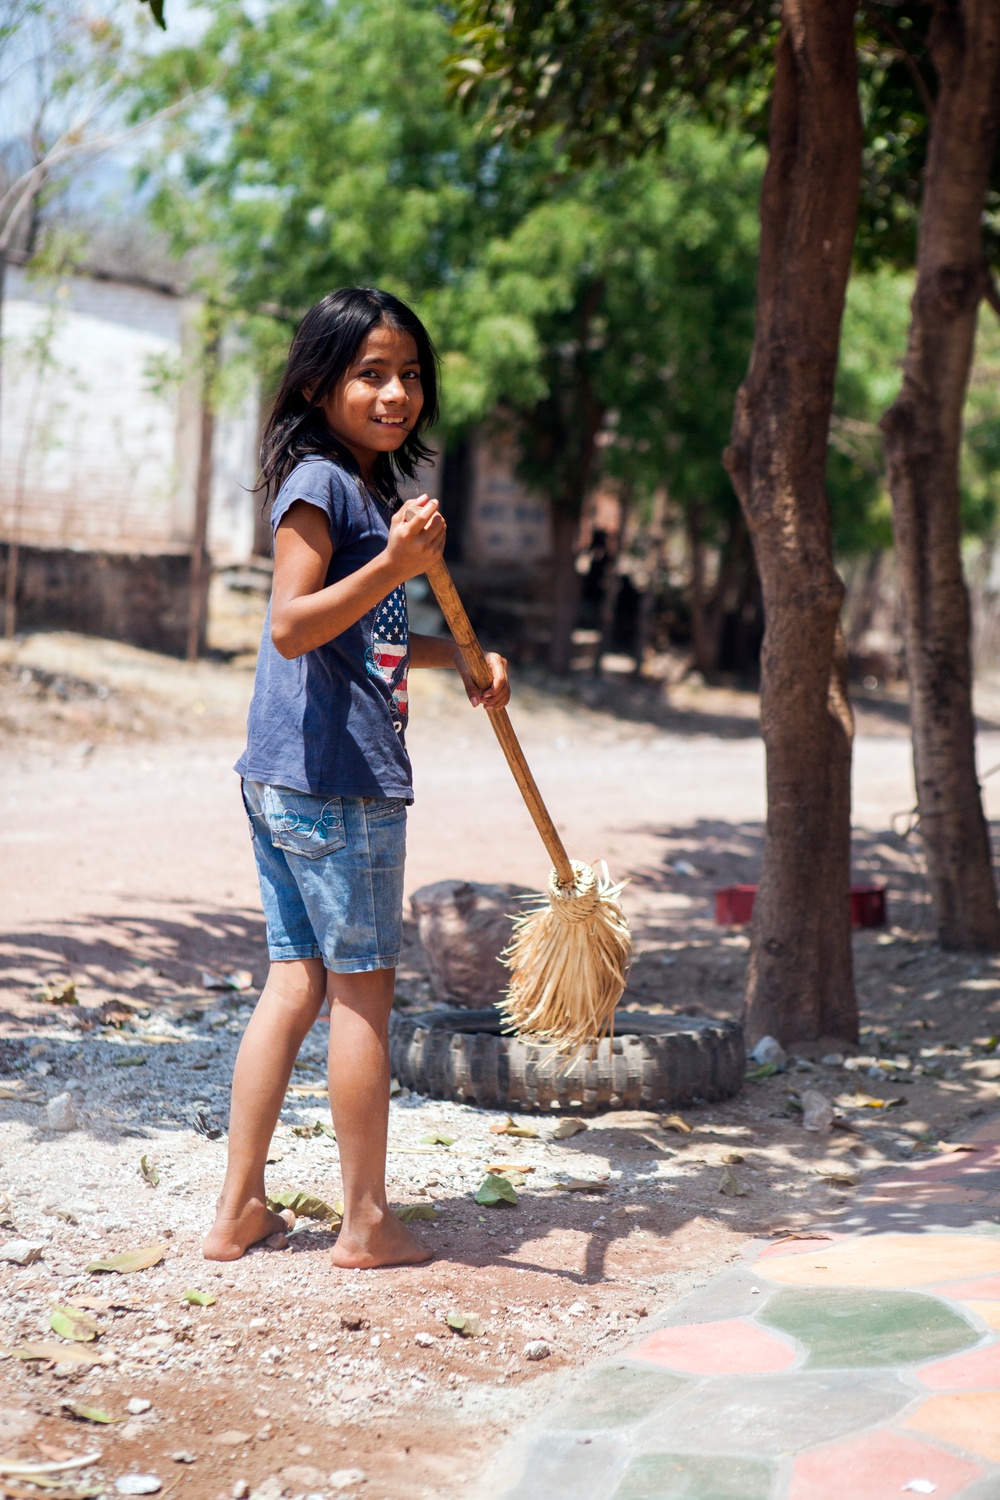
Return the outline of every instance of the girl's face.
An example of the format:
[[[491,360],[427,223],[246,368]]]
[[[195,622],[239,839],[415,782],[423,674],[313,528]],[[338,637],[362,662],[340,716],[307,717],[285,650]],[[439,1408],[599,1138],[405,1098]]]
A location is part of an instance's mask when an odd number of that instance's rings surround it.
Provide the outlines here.
[[[322,409],[332,431],[350,450],[358,460],[365,478],[370,478],[378,454],[397,450],[415,425],[424,403],[417,346],[412,336],[390,325],[381,325],[372,330],[364,340],[346,373],[322,404]]]

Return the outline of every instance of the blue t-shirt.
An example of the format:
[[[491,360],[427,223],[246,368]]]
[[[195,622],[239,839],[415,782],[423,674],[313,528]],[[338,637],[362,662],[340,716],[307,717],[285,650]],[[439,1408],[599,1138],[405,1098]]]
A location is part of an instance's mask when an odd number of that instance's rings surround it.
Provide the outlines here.
[[[248,779],[327,797],[412,798],[411,769],[405,746],[409,645],[406,594],[402,585],[335,639],[292,660],[283,657],[272,644],[269,605],[257,662],[254,692],[249,712],[247,748],[234,769]],[[317,506],[328,517],[333,550],[325,585],[341,581],[384,551],[388,535],[388,514],[383,505],[365,494],[357,480],[333,461],[317,458],[299,464],[281,487],[272,507],[271,522],[274,530],[296,500]]]

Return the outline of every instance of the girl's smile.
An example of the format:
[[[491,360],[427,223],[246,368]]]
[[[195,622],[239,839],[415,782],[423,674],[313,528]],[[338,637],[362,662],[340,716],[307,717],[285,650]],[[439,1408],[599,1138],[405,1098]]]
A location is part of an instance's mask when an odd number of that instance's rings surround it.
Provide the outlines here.
[[[374,329],[364,340],[344,377],[322,404],[322,410],[332,431],[353,453],[365,478],[370,480],[378,453],[396,451],[416,423],[424,404],[420,364],[416,342],[411,335],[389,324],[382,324]]]

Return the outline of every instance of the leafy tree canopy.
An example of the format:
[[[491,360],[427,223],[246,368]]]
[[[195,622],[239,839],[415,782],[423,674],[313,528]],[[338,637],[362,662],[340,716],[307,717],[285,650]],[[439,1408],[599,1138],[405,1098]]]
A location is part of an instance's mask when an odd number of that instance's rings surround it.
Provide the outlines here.
[[[774,49],[780,29],[778,0],[727,0],[707,6],[696,0],[459,0],[449,72],[453,92],[466,103],[485,104],[491,129],[519,141],[555,127],[574,159],[636,154],[660,144],[679,115],[694,112],[739,126],[764,140]],[[912,262],[917,198],[936,81],[927,46],[935,7],[927,0],[861,0],[858,19],[859,74],[866,136],[858,255],[863,264]]]
[[[143,103],[163,104],[191,88],[204,92],[153,172],[156,211],[181,247],[200,253],[214,296],[243,314],[268,365],[280,360],[293,324],[309,304],[338,283],[380,283],[417,304],[444,352],[445,420],[455,429],[501,407],[522,435],[525,473],[563,507],[576,508],[583,498],[583,448],[598,436],[600,465],[641,490],[668,480],[680,497],[700,486],[728,505],[730,491],[719,461],[732,397],[746,364],[752,333],[757,196],[763,155],[750,139],[691,122],[679,125],[666,150],[641,159],[574,167],[551,131],[517,148],[479,128],[481,111],[460,112],[448,102],[444,69],[453,42],[439,8],[427,0],[363,0],[349,7],[308,0],[280,0],[263,11],[234,0],[212,0],[210,26],[197,48],[172,48],[149,61],[142,79]]]

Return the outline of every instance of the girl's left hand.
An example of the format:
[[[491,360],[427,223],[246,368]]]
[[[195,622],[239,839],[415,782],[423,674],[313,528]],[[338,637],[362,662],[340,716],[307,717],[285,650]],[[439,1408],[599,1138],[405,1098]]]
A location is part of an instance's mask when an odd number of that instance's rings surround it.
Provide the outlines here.
[[[496,710],[505,708],[511,697],[509,684],[506,659],[496,653],[485,653],[486,661],[492,673],[492,685],[482,692],[476,687],[460,654],[456,663],[466,689],[471,705],[476,707],[481,705],[488,710]]]

